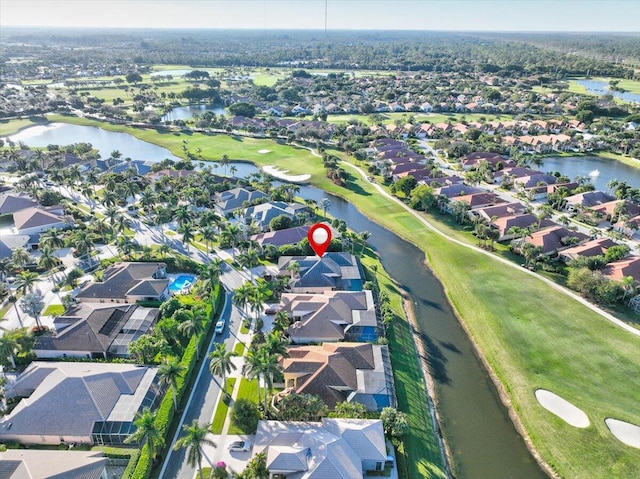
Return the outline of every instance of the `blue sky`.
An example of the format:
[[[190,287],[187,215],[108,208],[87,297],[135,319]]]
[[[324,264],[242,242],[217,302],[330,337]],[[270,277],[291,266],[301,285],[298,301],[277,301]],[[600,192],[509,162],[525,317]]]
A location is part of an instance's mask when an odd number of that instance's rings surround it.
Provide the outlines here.
[[[488,30],[511,31],[617,31],[640,32],[640,0],[360,0],[327,0],[328,29],[361,29],[384,30],[404,29],[423,30]],[[325,0],[43,0],[0,0],[0,25],[26,25],[104,27],[206,28],[303,29],[325,29]]]

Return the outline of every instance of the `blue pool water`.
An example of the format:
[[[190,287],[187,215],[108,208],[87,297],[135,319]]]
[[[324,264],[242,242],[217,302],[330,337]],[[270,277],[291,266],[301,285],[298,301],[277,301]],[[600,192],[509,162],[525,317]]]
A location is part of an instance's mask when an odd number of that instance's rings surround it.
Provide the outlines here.
[[[175,278],[169,287],[170,291],[175,293],[181,290],[185,285],[187,283],[193,284],[195,279],[195,275],[191,275],[183,274],[185,275],[180,275]]]

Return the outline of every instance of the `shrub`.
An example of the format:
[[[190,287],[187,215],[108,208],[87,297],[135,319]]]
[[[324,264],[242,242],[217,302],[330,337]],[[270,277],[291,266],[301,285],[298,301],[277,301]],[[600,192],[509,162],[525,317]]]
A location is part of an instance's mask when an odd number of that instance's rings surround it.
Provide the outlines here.
[[[246,399],[241,398],[235,402],[231,412],[231,420],[233,424],[244,432],[250,434],[256,431],[260,414],[256,404]]]

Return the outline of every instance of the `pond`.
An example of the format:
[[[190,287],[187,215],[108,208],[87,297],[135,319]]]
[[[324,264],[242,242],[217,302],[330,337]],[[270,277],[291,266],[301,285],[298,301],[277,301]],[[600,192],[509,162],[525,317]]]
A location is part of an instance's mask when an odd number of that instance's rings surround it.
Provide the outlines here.
[[[543,159],[543,166],[538,168],[545,172],[558,171],[566,175],[572,180],[577,176],[589,177],[594,184],[596,189],[606,191],[608,182],[614,179],[626,181],[631,186],[640,188],[640,168],[636,168],[616,160],[602,157],[589,156],[579,157],[548,157]]]
[[[208,111],[210,111],[218,115],[225,115],[226,111],[225,108],[219,105],[203,105],[192,105],[177,107],[173,108],[170,112],[166,113],[161,119],[163,121],[168,121],[183,120],[192,118],[196,115],[201,115]]]
[[[614,91],[609,89],[609,85],[606,81],[602,81],[587,79],[576,80],[578,84],[585,87],[589,93],[595,93],[601,95],[610,94],[616,97],[627,101],[636,102],[640,102],[640,94],[633,93],[629,92],[620,92]]]

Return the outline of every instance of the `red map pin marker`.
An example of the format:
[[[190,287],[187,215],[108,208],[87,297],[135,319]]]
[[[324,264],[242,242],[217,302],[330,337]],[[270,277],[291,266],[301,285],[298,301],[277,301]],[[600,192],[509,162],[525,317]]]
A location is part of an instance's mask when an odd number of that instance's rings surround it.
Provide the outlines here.
[[[310,227],[307,237],[310,244],[315,253],[321,258],[330,244],[332,238],[331,229],[326,224],[318,223]]]

